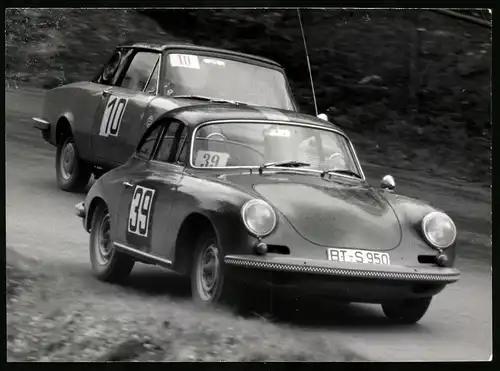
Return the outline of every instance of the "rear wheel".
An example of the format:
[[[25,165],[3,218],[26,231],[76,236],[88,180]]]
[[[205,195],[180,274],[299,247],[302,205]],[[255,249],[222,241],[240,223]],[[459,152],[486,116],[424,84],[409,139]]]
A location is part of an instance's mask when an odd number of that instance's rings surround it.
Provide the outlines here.
[[[106,206],[102,204],[97,207],[92,220],[90,236],[90,258],[92,267],[94,274],[99,280],[109,282],[122,282],[127,278],[132,270],[135,263],[134,259],[122,252],[116,251],[111,240],[110,229],[110,215]]]
[[[432,300],[432,296],[427,298],[408,299],[397,301],[393,301],[382,304],[382,308],[386,317],[391,321],[400,324],[415,324],[424,316],[428,309]]]
[[[206,305],[220,303],[226,303],[233,292],[232,287],[226,279],[225,270],[222,253],[214,232],[210,231],[206,231],[199,238],[196,246],[191,274],[191,289],[193,298],[195,302]]]
[[[70,136],[65,139],[62,145],[58,146],[56,156],[56,171],[58,186],[63,190],[72,192],[84,190],[91,176],[91,167],[85,161],[80,158],[79,154],[74,142],[73,138]]]

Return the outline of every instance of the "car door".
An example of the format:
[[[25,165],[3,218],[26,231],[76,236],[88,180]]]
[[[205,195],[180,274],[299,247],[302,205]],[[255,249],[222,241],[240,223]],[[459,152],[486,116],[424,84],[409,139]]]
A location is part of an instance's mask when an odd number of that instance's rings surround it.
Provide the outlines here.
[[[186,153],[183,149],[187,148],[187,128],[181,121],[172,121],[169,125],[158,145],[157,149],[151,161],[152,165],[161,177],[157,181],[159,185],[158,200],[157,198],[158,206],[152,212],[152,217],[154,221],[152,228],[152,254],[165,260],[172,261],[173,257],[172,255],[178,232],[178,223],[171,223],[175,217],[172,213],[173,207],[183,201],[179,199],[180,194],[178,190],[184,176],[186,160],[180,156]]]
[[[73,118],[73,124],[72,128],[75,141],[81,157],[93,162],[95,158],[91,146],[91,141],[94,117],[102,102],[102,98],[103,92],[111,87],[114,78],[118,69],[123,51],[119,48],[117,48],[99,72],[96,77],[87,83],[80,83],[80,89],[72,90],[72,94],[63,98],[71,102],[71,106],[69,110]]]
[[[101,103],[95,114],[91,140],[91,148],[100,165],[107,167],[113,167],[122,164],[127,161],[134,151],[140,138],[147,128],[144,119],[144,113],[151,100],[156,96],[161,56],[159,52],[138,50],[140,51],[131,51],[124,57],[123,65],[119,75],[111,86],[102,93]]]
[[[185,128],[181,123],[173,122],[167,125],[164,130],[158,132],[154,131],[150,140],[145,142],[139,149],[137,154],[145,159],[129,170],[123,181],[123,189],[120,199],[117,240],[136,250],[168,259],[168,255],[163,252],[159,247],[164,240],[165,228],[168,223],[171,199],[175,198],[176,188],[182,176],[183,167],[169,161],[171,154],[176,152],[181,140],[181,134]],[[148,159],[146,157],[149,151],[153,151],[153,156]],[[155,140],[159,132],[159,141]]]

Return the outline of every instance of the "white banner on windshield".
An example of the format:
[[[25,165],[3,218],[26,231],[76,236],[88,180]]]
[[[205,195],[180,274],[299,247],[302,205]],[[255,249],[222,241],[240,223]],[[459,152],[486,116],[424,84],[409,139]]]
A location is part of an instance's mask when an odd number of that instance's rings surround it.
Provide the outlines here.
[[[174,67],[180,67],[196,69],[200,69],[199,60],[198,61],[198,56],[194,55],[182,54],[170,54],[169,57],[171,66]]]

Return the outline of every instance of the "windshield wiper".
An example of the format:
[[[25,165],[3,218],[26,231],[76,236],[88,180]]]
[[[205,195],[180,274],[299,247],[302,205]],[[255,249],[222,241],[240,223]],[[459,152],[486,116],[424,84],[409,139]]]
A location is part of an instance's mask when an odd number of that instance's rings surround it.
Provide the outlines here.
[[[321,177],[324,178],[325,175],[331,173],[335,173],[348,175],[353,176],[360,179],[362,178],[359,174],[348,169],[327,169],[321,173]]]
[[[284,167],[301,167],[308,166],[312,165],[310,163],[295,161],[282,161],[280,162],[272,162],[263,164],[259,166],[259,174],[262,174],[263,169],[264,169],[271,166]]]
[[[199,95],[174,95],[176,96],[172,96],[172,98],[181,98],[194,99],[207,101],[215,103],[227,103],[237,105],[244,105],[245,103],[237,101],[211,97]]]

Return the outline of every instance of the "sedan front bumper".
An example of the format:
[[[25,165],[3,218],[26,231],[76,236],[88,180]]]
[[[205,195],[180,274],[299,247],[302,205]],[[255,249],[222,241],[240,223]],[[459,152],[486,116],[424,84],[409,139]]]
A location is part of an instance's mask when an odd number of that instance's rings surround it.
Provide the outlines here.
[[[77,216],[81,218],[85,218],[85,211],[84,202],[82,201],[75,205],[75,207],[76,211],[75,211]]]
[[[227,255],[224,260],[226,264],[249,268],[260,269],[284,272],[297,272],[326,275],[363,278],[383,279],[392,280],[404,280],[434,282],[452,283],[458,281],[460,277],[460,273],[458,269],[452,268],[428,267],[412,267],[393,265],[360,264],[356,263],[340,263],[336,262],[275,256],[230,255]]]
[[[279,256],[228,255],[224,259],[225,264],[236,279],[255,285],[263,285],[286,290],[291,290],[306,294],[316,294],[329,296],[350,301],[377,303],[396,298],[404,298],[433,296],[441,291],[446,285],[458,281],[461,273],[455,268],[427,267],[412,267],[393,265],[384,265],[345,263]]]
[[[33,127],[41,131],[43,139],[48,142],[50,141],[50,122],[47,121],[43,119],[35,117],[33,117],[34,123]]]

